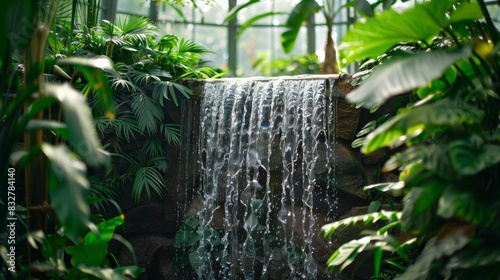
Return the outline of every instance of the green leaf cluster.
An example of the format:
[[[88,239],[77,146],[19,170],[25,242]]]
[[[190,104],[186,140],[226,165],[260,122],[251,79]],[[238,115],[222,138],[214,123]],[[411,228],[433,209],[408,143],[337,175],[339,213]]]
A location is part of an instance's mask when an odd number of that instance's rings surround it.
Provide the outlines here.
[[[359,139],[353,144],[367,154],[384,148],[392,155],[384,165],[383,171],[399,171],[399,182],[386,183],[369,186],[364,189],[375,189],[395,195],[402,195],[403,209],[390,219],[384,211],[350,218],[324,227],[325,234],[331,235],[336,228],[365,220],[389,219],[388,225],[375,232],[364,232],[362,238],[343,245],[332,255],[328,264],[341,270],[352,263],[362,251],[373,251],[374,263],[374,277],[382,277],[382,270],[391,272],[396,279],[468,279],[472,276],[486,279],[498,276],[498,249],[490,246],[499,240],[500,210],[500,143],[497,136],[500,128],[500,71],[500,38],[483,1],[446,1],[421,1],[403,11],[388,8],[358,22],[347,33],[341,45],[341,57],[344,64],[360,61],[370,68],[368,75],[355,90],[348,94],[347,99],[365,108],[375,110],[385,102],[398,96],[406,100],[405,105],[389,116],[370,122],[358,135]],[[400,253],[409,241],[417,249],[414,257]],[[393,257],[384,257],[380,250],[393,253]]]
[[[96,76],[85,76],[85,80],[76,80],[77,84],[82,83],[87,94],[93,111],[95,125],[108,150],[112,152],[114,158],[111,170],[101,176],[106,185],[118,186],[124,183],[132,186],[132,196],[137,202],[144,193],[150,199],[153,193],[162,197],[167,189],[163,174],[167,170],[168,160],[164,144],[180,144],[180,126],[171,124],[167,113],[172,103],[178,107],[180,98],[190,98],[193,92],[179,81],[188,78],[207,78],[221,76],[214,69],[202,65],[202,55],[212,52],[203,46],[169,33],[159,37],[157,26],[149,19],[137,16],[121,17],[116,23],[104,21],[91,28],[84,26],[77,30],[72,45],[80,49],[75,53],[106,59],[116,66],[114,70],[105,71],[105,77],[109,82],[110,88],[115,94],[115,100],[112,105],[116,108],[116,114],[102,109],[102,104],[107,104],[108,100],[99,92],[107,83],[92,87],[88,86]],[[67,68],[63,70],[76,76],[84,70]],[[68,59],[58,59],[57,64],[62,64]],[[114,118],[104,118],[111,114]]]

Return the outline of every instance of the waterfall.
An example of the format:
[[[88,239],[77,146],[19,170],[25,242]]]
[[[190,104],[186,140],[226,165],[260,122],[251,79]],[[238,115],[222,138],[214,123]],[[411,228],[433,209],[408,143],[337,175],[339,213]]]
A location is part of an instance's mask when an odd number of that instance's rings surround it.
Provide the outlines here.
[[[334,218],[336,202],[330,181],[334,180],[335,158],[333,154],[335,102],[331,94],[334,83],[332,79],[228,79],[208,81],[202,85],[201,101],[188,101],[183,106],[184,143],[180,158],[185,164],[179,187],[179,215],[190,221],[180,225],[182,234],[176,241],[185,262],[189,262],[198,279],[316,279],[318,272],[318,264],[314,257],[313,238],[324,223]],[[199,189],[193,193],[187,191],[195,186]]]

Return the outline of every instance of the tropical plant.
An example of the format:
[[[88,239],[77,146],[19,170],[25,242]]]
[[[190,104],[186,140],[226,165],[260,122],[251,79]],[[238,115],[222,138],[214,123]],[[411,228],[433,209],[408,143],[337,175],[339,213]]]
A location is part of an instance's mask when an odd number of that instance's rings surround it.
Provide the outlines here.
[[[112,171],[101,175],[101,180],[115,186],[126,184],[132,186],[132,196],[137,202],[144,192],[150,199],[153,192],[163,197],[167,188],[162,175],[166,172],[168,161],[164,143],[173,144],[180,144],[180,127],[169,122],[167,111],[170,102],[178,105],[180,96],[189,98],[192,91],[180,83],[180,79],[189,78],[202,78],[215,77],[219,74],[209,67],[199,66],[203,54],[210,52],[207,48],[174,35],[165,35],[157,39],[157,27],[147,18],[136,16],[118,18],[117,24],[105,20],[91,29],[82,26],[75,36],[73,45],[77,46],[78,54],[95,57],[105,56],[110,58],[115,62],[117,71],[107,71],[106,75],[115,94],[115,105],[118,109],[115,119],[107,119],[101,105],[103,101],[100,95],[91,95],[90,100],[94,116],[94,122],[103,140],[114,157]],[[83,92],[92,92],[93,88],[85,85]],[[74,76],[79,73],[66,68]]]
[[[253,68],[260,70],[264,75],[269,76],[299,75],[306,74],[314,74],[320,72],[320,66],[317,54],[308,54],[304,55],[299,55],[286,58],[276,58],[269,61],[269,55],[261,55],[253,65]]]
[[[16,259],[7,264],[8,278],[18,277],[23,279],[53,275],[72,273],[64,267],[62,257],[57,261],[48,257],[47,252],[33,242],[32,236],[47,236],[60,245],[53,251],[58,257],[65,247],[81,248],[101,257],[106,254],[109,239],[115,227],[123,222],[123,217],[112,219],[96,226],[91,221],[90,210],[87,200],[89,193],[89,183],[86,177],[87,166],[98,168],[109,165],[109,156],[102,148],[95,129],[92,124],[92,114],[83,94],[67,83],[53,82],[54,78],[51,74],[46,75],[43,71],[53,67],[51,63],[70,64],[81,70],[83,78],[89,81],[90,87],[101,88],[98,92],[104,101],[102,105],[109,118],[114,118],[114,111],[111,105],[112,95],[102,69],[112,70],[114,64],[108,59],[59,59],[55,61],[45,53],[58,6],[58,1],[43,2],[21,1],[8,1],[2,15],[1,29],[11,36],[10,41],[1,43],[1,102],[0,115],[3,121],[0,129],[1,154],[0,165],[2,184],[0,189],[1,199],[14,198],[2,203],[10,207],[1,207],[2,225],[8,220],[14,220],[10,235],[17,229],[25,231],[32,246],[28,246],[28,254],[23,261],[24,252],[18,251],[26,240],[20,236],[1,241],[2,252],[8,250],[13,251]],[[140,272],[134,267],[112,270],[103,262],[91,263],[82,259],[73,263],[73,270],[88,277],[97,273],[104,273],[117,279],[124,279],[124,275],[138,276]],[[10,58],[20,57],[19,52],[23,52],[21,64],[11,64]],[[15,179],[24,172],[23,184],[15,184]],[[25,213],[16,216],[16,210],[25,209]],[[20,148],[16,143],[24,143],[24,149]],[[78,252],[74,249],[70,254],[77,256]],[[87,242],[87,237],[94,241]]]
[[[368,153],[384,148],[393,148],[393,155],[384,165],[384,171],[400,169],[399,182],[379,184],[365,187],[403,196],[403,211],[373,213],[336,222],[323,227],[326,236],[332,236],[337,228],[361,221],[368,223],[386,219],[389,223],[376,231],[364,232],[364,237],[342,245],[332,256],[328,262],[329,267],[343,269],[352,263],[361,252],[372,250],[374,258],[374,277],[381,277],[380,270],[390,264],[381,252],[389,251],[401,259],[406,259],[406,263],[391,263],[400,270],[393,270],[398,279],[493,279],[499,276],[500,250],[494,244],[499,242],[500,212],[499,188],[500,162],[499,112],[500,37],[483,0],[471,1],[456,0],[450,1],[431,0],[419,2],[403,11],[390,8],[356,24],[346,35],[341,45],[341,56],[346,63],[371,59],[375,66],[361,85],[347,96],[349,101],[373,108],[396,96],[406,96],[408,104],[387,121],[379,123],[367,136],[361,148],[361,152]],[[415,259],[410,258],[407,250],[410,246],[417,250]]]

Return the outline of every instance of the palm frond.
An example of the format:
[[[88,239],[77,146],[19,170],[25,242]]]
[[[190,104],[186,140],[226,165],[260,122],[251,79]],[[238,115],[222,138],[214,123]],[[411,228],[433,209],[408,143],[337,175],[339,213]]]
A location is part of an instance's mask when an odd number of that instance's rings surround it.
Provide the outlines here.
[[[109,209],[110,204],[115,204],[113,200],[116,196],[116,191],[115,187],[112,182],[112,180],[101,178],[97,175],[93,175],[88,177],[89,182],[91,187],[90,189],[89,196],[87,199],[90,205],[93,205],[100,212],[106,212],[106,205]]]
[[[125,90],[128,92],[137,92],[142,90],[138,87],[133,82],[123,77],[128,77],[125,75],[117,74],[113,74],[109,76],[109,81],[110,85],[113,90]]]
[[[156,192],[162,198],[165,194],[166,190],[166,186],[159,170],[154,167],[142,167],[136,172],[132,192],[133,198],[137,201],[139,201],[142,194],[145,191],[149,199],[151,198],[151,191]]]
[[[161,156],[160,157],[156,157],[149,160],[148,162],[148,166],[152,166],[157,168],[161,171],[159,172],[166,172],[168,167],[168,161],[167,157]]]
[[[152,94],[152,98],[156,101],[162,106],[164,106],[163,99],[172,100],[177,107],[178,105],[177,92],[181,93],[181,94],[187,98],[190,98],[190,95],[192,95],[192,91],[188,88],[180,84],[168,81],[161,81],[156,84]]]
[[[175,35],[169,34],[162,36],[158,42],[157,45],[158,50],[163,51],[169,51],[175,47],[177,46],[177,42],[179,41],[179,37]]]
[[[135,116],[137,118],[140,131],[147,134],[152,135],[157,132],[158,128],[158,124],[163,120],[164,116],[164,112],[159,104],[158,104],[150,97],[144,94],[138,93],[134,93],[131,106]]]
[[[135,139],[136,134],[142,134],[138,126],[138,122],[134,119],[129,117],[121,117],[114,120],[113,120],[112,124],[115,130],[117,137],[121,138],[125,138],[128,143],[130,143],[131,139]]]
[[[102,20],[101,24],[99,26],[98,30],[102,31],[103,35],[110,39],[121,35],[123,32],[118,26],[107,20]]]
[[[129,73],[129,77],[135,84],[140,85],[147,85],[153,82],[160,82],[161,80],[158,76],[147,73],[140,71],[134,70]]]
[[[56,23],[61,22],[69,22],[71,21],[72,7],[72,1],[60,1],[57,7],[57,11],[55,15],[55,21]]]
[[[180,145],[181,143],[181,133],[180,126],[172,124],[162,124],[160,127],[162,133],[167,141],[167,143],[171,144]]]
[[[162,157],[165,156],[165,145],[159,138],[153,137],[147,140],[143,145],[142,149],[141,150],[141,154],[143,154],[150,158]]]
[[[204,46],[182,38],[179,43],[178,50],[179,53],[188,53],[199,54],[214,53],[212,50]]]
[[[107,129],[110,128],[112,120],[109,119],[104,117],[93,118],[93,123],[97,130],[99,131],[100,135],[104,135]]]
[[[126,16],[118,18],[117,22],[117,26],[120,28],[121,32],[120,36],[125,40],[132,42],[136,42],[138,41],[144,44],[147,44],[147,36],[154,36],[158,34],[158,28],[148,18],[139,16]]]

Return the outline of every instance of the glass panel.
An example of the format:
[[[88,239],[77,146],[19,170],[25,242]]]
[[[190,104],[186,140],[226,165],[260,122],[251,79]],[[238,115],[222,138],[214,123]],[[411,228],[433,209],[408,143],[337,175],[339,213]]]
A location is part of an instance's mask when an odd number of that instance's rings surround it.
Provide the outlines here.
[[[215,2],[198,4],[199,9],[195,9],[195,21],[203,24],[204,23],[221,25],[226,24],[223,22],[228,13],[228,1],[217,1]]]
[[[174,24],[173,22],[167,21],[158,21],[157,23],[159,28],[160,34],[173,34],[185,39],[194,40],[195,31],[194,26],[193,24],[178,24],[180,23]]]
[[[281,33],[285,31],[285,28],[273,27],[252,27],[247,30],[238,41],[238,75],[247,77],[249,76],[262,75],[254,67],[255,63],[261,60],[264,60],[259,63],[269,64],[272,59],[290,57],[288,56],[308,53],[307,52],[306,28],[301,28],[296,42],[294,48],[290,54],[285,54],[281,48],[280,37]]]
[[[500,9],[498,5],[489,5],[488,8],[490,14],[492,19],[496,26],[496,27],[500,29]]]
[[[148,16],[149,14],[150,5],[150,1],[142,0],[118,0],[117,3],[117,15],[118,13],[127,14],[132,14],[137,15]]]
[[[175,21],[182,22],[185,20],[192,23],[193,19],[194,9],[192,5],[186,5],[183,7],[174,6],[176,7],[176,9],[172,8],[173,7],[165,3],[161,3],[158,7],[158,20],[169,21]]]
[[[227,28],[225,27],[200,26],[196,26],[196,36],[194,41],[207,47],[214,51],[214,54],[204,54],[203,57],[207,65],[216,68],[227,68]]]

